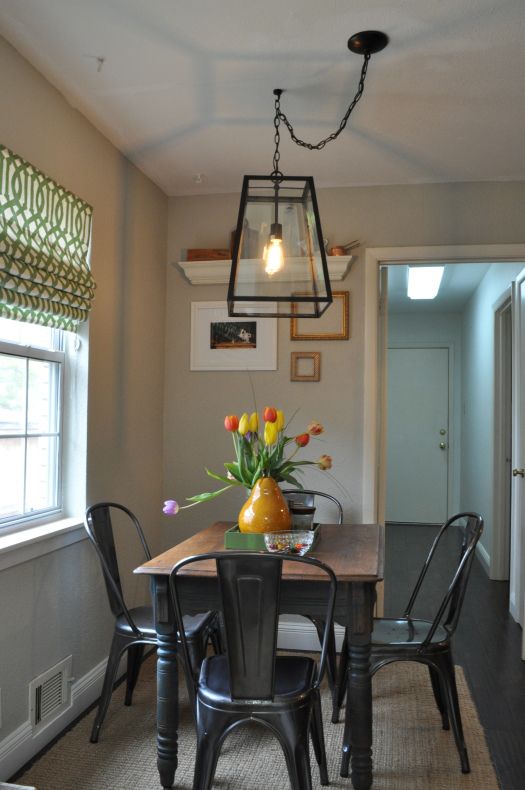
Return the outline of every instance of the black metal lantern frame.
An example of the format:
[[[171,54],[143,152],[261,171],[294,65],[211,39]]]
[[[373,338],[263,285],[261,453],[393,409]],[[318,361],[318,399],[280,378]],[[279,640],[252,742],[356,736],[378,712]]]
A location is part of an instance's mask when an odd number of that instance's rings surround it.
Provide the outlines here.
[[[333,301],[324,246],[319,214],[312,176],[280,176],[277,182],[272,176],[246,175],[243,180],[241,200],[233,250],[232,267],[227,299],[229,315],[319,317]],[[273,270],[268,262],[269,245],[280,243],[286,260],[281,269]]]
[[[291,124],[279,105],[282,89],[275,89],[275,150],[273,160],[274,170],[268,175],[249,175],[244,177],[232,255],[232,264],[227,297],[229,316],[277,317],[320,317],[333,301],[325,249],[313,178],[309,176],[284,176],[279,167],[280,122],[284,122],[294,143],[312,150],[320,150],[342,132],[353,109],[363,94],[364,83],[371,54],[384,48],[388,42],[387,35],[377,31],[366,31],[350,37],[348,44],[351,51],[365,56],[358,89],[337,130],[326,138],[315,144],[308,143],[297,137]]]

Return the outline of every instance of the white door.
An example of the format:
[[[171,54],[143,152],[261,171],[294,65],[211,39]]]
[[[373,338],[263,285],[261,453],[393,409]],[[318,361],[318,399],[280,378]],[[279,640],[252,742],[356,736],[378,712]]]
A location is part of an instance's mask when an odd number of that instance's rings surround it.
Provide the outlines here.
[[[448,489],[449,348],[428,348],[392,348],[388,349],[387,404],[388,411],[386,501],[386,520],[391,522],[414,523],[441,523],[447,519]]]
[[[525,361],[525,272],[524,270],[512,284],[513,359],[512,364],[512,472],[511,497],[511,541],[509,609],[515,620],[522,625],[524,624],[524,590],[523,577],[525,557],[525,540],[523,536],[525,525]],[[521,656],[525,659],[525,637]]]

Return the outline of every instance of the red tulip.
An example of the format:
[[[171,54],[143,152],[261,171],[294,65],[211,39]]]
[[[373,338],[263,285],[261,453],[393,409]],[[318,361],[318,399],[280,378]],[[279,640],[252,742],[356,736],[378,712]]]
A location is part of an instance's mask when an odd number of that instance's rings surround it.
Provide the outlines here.
[[[230,415],[225,417],[224,422],[225,429],[228,431],[233,432],[237,431],[239,424],[239,418],[235,415]]]
[[[295,439],[296,444],[300,447],[305,447],[308,443],[310,439],[310,437],[308,433],[303,433],[303,434],[296,436]]]
[[[277,410],[273,407],[265,407],[263,414],[263,418],[265,422],[275,423],[277,419]]]

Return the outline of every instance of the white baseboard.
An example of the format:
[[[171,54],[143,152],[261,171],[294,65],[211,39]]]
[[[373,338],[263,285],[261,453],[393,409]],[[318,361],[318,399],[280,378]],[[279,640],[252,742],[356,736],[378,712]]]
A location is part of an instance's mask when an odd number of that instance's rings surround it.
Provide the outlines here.
[[[479,542],[476,547],[476,551],[478,558],[483,566],[490,579],[490,556],[484,546]]]
[[[289,620],[283,617],[279,624],[278,645],[279,649],[288,650],[319,651],[320,647],[317,633],[313,624],[307,620]],[[340,651],[344,635],[344,628],[335,624],[336,646],[338,651]]]
[[[35,734],[29,719],[0,742],[0,781],[5,781],[29,761],[89,707],[100,695],[107,660],[103,660],[79,680],[73,683],[71,689],[71,703],[69,707]]]

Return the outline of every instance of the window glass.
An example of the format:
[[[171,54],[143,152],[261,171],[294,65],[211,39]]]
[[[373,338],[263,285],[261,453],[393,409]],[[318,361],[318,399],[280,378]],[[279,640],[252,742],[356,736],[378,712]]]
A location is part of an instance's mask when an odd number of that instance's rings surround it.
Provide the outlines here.
[[[52,349],[57,349],[56,336],[60,334],[60,330],[55,330],[51,328],[23,322],[0,318],[0,340],[4,340],[22,345],[30,345],[34,347]]]
[[[2,438],[0,442],[0,467],[2,471],[0,478],[0,523],[21,513],[23,508],[24,482],[24,443],[22,439]]]
[[[26,404],[25,398],[27,365],[25,358],[4,354],[0,356],[0,435],[11,434],[19,434],[24,432]]]

